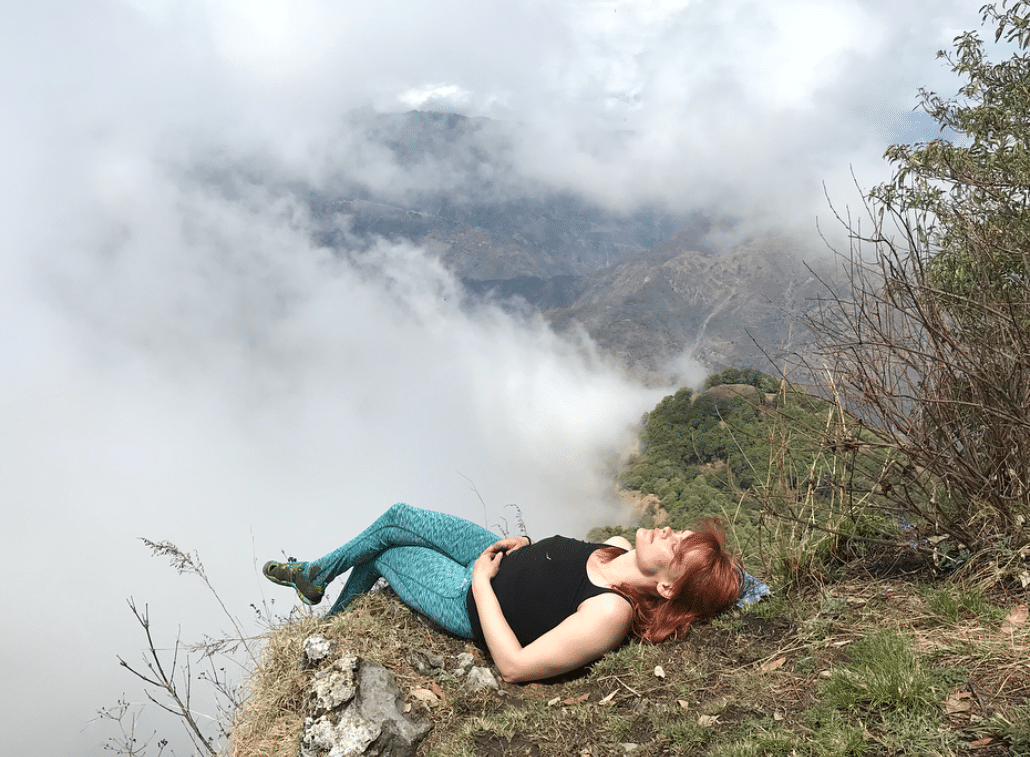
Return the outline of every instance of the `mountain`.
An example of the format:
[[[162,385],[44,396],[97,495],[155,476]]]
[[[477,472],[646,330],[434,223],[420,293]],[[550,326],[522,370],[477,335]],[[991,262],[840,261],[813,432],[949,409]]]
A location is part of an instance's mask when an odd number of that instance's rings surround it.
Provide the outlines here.
[[[344,249],[356,238],[409,239],[440,259],[463,283],[470,296],[491,299],[524,311],[527,306],[544,314],[559,332],[583,327],[599,345],[637,375],[656,381],[676,380],[679,366],[691,357],[711,373],[730,366],[770,370],[777,355],[797,348],[802,331],[795,322],[824,290],[819,280],[832,277],[831,256],[793,238],[771,234],[729,244],[721,242],[732,231],[702,212],[678,215],[654,206],[622,214],[572,194],[547,188],[519,172],[516,145],[517,125],[455,115],[414,111],[397,115],[365,114],[356,122],[364,152],[377,154],[405,179],[378,187],[360,179],[361,171],[340,178],[332,188],[308,193],[314,217],[323,221],[319,242]]]
[[[324,221],[321,241],[331,245],[344,243],[348,235],[406,238],[428,247],[462,278],[474,281],[511,279],[517,276],[548,277],[564,275],[586,275],[641,253],[688,225],[692,217],[649,206],[620,214],[570,192],[545,186],[519,169],[517,124],[446,114],[413,111],[402,114],[356,114],[350,126],[356,165],[326,188],[307,193],[314,216]],[[342,215],[349,219],[345,230],[335,223]],[[392,181],[375,181],[375,177],[388,174]]]
[[[813,309],[815,298],[825,294],[824,281],[833,276],[831,256],[817,253],[793,238],[772,235],[748,241],[714,254],[705,254],[691,247],[689,240],[676,236],[626,262],[589,278],[589,283],[570,305],[549,310],[548,318],[559,331],[581,324],[600,346],[618,358],[629,369],[644,376],[663,377],[681,356],[690,355],[713,372],[729,367],[775,369],[777,357],[803,347],[804,332],[797,320]]]

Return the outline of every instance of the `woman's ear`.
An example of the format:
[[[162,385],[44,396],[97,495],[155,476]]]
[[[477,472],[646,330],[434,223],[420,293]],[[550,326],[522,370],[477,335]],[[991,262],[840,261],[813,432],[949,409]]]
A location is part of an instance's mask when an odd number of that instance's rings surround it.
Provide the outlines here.
[[[659,596],[667,600],[673,599],[675,595],[674,586],[673,582],[661,581],[656,586],[656,591]]]

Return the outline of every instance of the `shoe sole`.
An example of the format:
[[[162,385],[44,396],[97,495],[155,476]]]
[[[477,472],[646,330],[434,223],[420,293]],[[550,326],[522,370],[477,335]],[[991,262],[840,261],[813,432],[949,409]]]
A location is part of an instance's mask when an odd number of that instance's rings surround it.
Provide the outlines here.
[[[318,605],[322,600],[323,596],[319,595],[317,601],[313,601],[307,597],[293,581],[278,579],[269,573],[269,569],[275,566],[282,566],[285,564],[275,561],[268,561],[263,568],[263,575],[269,580],[278,585],[294,589],[301,601],[310,606]]]

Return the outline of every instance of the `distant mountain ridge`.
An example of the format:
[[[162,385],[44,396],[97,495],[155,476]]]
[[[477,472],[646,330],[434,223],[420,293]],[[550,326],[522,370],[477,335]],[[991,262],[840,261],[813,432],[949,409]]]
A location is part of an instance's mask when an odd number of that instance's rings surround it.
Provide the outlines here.
[[[560,330],[580,322],[600,346],[619,358],[631,370],[646,377],[659,377],[669,372],[669,364],[686,353],[705,365],[710,372],[735,367],[776,371],[778,356],[802,349],[805,332],[798,320],[815,308],[815,298],[825,294],[824,281],[832,277],[832,262],[827,254],[816,254],[789,237],[769,235],[708,256],[691,248],[690,243],[675,237],[634,258],[590,278],[588,287],[570,306],[549,311],[549,319]]]
[[[469,294],[539,310],[559,332],[582,325],[598,345],[635,373],[649,380],[675,380],[675,364],[690,355],[712,373],[728,366],[771,370],[770,357],[800,347],[797,317],[807,312],[823,288],[818,279],[832,276],[831,255],[808,248],[796,239],[772,234],[730,246],[713,243],[721,230],[701,213],[677,215],[653,208],[620,215],[574,195],[547,189],[519,174],[513,143],[515,126],[485,119],[414,111],[405,114],[367,116],[364,137],[415,177],[404,191],[375,192],[352,177],[342,177],[336,189],[309,195],[315,218],[329,219],[320,242],[343,247],[353,236],[409,239],[440,259],[463,283]],[[345,234],[337,226],[340,216],[349,219]]]

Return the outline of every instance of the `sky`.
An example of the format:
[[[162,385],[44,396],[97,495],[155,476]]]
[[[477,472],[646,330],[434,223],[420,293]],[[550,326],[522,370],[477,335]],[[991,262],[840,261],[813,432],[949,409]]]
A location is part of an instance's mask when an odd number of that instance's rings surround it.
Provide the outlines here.
[[[313,241],[314,218],[284,186],[330,187],[344,171],[383,191],[414,180],[350,128],[353,113],[436,109],[519,124],[513,155],[521,175],[541,187],[576,193],[618,211],[656,202],[675,211],[705,210],[745,219],[756,228],[812,229],[828,215],[824,191],[842,204],[887,175],[881,154],[891,141],[919,139],[925,124],[912,116],[919,87],[954,92],[948,68],[934,56],[960,31],[978,26],[980,1],[780,0],[658,0],[654,2],[325,0],[44,0],[0,5],[0,541],[9,571],[0,589],[7,629],[0,652],[1,754],[96,755],[113,730],[94,713],[122,697],[138,703],[145,695],[116,659],[138,660],[144,643],[125,600],[149,605],[159,645],[214,636],[230,626],[201,582],[150,556],[138,537],[169,541],[198,554],[224,602],[249,630],[256,630],[251,604],[288,612],[292,596],[260,578],[261,563],[286,554],[310,558],[336,547],[396,500],[447,511],[500,530],[514,529],[514,503],[533,536],[583,535],[590,526],[626,519],[612,489],[612,468],[631,446],[639,417],[674,387],[644,388],[598,354],[586,338],[558,338],[540,320],[464,302],[450,273],[412,244],[354,240],[354,255],[335,254]],[[247,165],[251,179],[228,192],[201,179],[206,166]],[[178,728],[158,718],[140,730]],[[687,378],[702,381],[705,367],[694,364]]]

